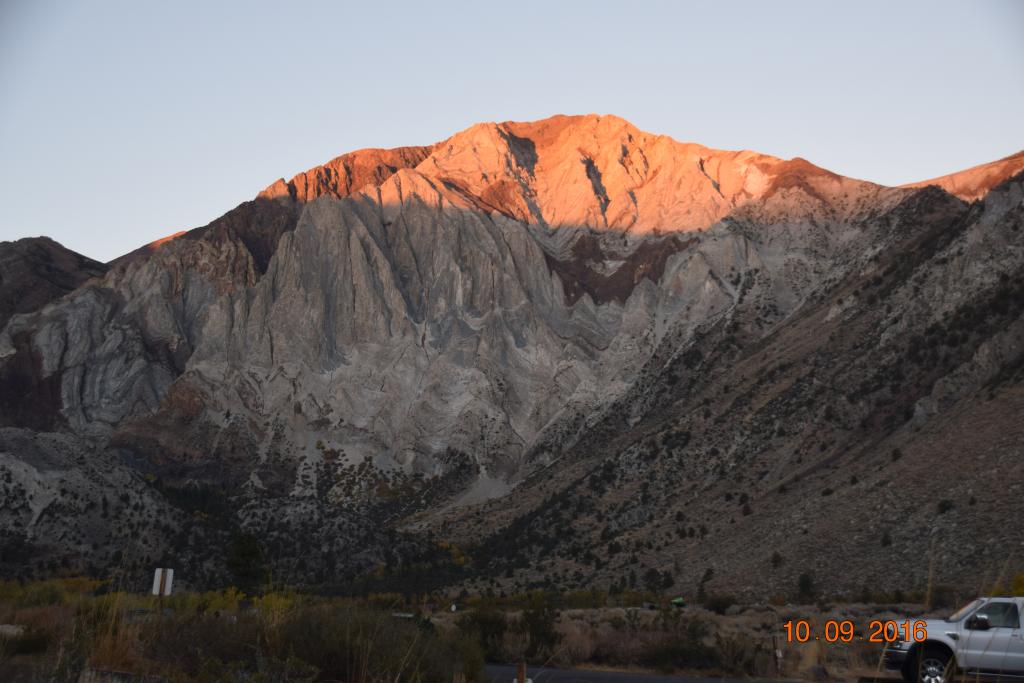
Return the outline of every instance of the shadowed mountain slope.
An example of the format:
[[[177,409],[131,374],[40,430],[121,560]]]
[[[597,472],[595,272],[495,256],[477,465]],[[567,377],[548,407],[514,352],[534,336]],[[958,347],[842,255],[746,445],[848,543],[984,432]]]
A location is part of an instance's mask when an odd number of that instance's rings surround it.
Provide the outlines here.
[[[439,571],[437,581],[501,580],[510,587],[610,585],[641,565],[688,581],[711,565],[726,589],[776,590],[787,576],[746,577],[742,552],[783,518],[824,543],[843,527],[807,522],[845,500],[875,500],[889,489],[875,469],[898,447],[901,472],[944,497],[948,471],[925,462],[955,456],[925,448],[948,421],[975,419],[996,425],[1013,413],[1021,357],[1017,287],[1022,262],[1020,177],[1010,178],[972,206],[937,188],[889,188],[838,176],[801,159],[722,151],[646,133],[613,116],[559,117],[536,122],[479,123],[433,146],[353,152],[267,189],[208,225],[136,251],[50,306],[12,317],[0,334],[0,426],[9,426],[0,463],[12,475],[4,490],[12,501],[0,523],[19,548],[34,547],[28,573],[57,558],[75,566],[85,560],[34,523],[39,511],[27,492],[54,489],[43,457],[19,452],[34,430],[61,433],[41,449],[62,450],[77,441],[141,487],[141,507],[168,504],[203,521],[187,531],[171,529],[153,549],[135,548],[131,561],[139,572],[172,548],[195,583],[223,581],[227,565],[211,551],[230,533],[258,536],[282,581],[333,586],[438,556],[440,537],[460,543],[473,558],[472,570]],[[889,558],[867,534],[856,535],[818,574],[840,588],[838,560],[862,556],[872,572]],[[958,556],[941,570],[943,580],[964,581],[983,560]],[[988,457],[1012,469],[1013,456],[992,427]],[[847,499],[838,481],[875,481],[870,491]],[[897,559],[908,582],[920,580],[920,556]],[[66,514],[62,518],[86,544],[96,531]],[[811,552],[810,541],[787,537],[786,553]],[[96,557],[115,557],[117,543],[104,535]],[[998,533],[980,512],[969,533]],[[501,551],[512,535],[522,552]],[[577,530],[571,539],[558,540],[567,523]]]
[[[22,239],[12,242],[0,242],[0,329],[13,314],[32,312],[75,289],[89,279],[104,274],[105,268],[102,264],[67,249],[49,238],[39,237]]]

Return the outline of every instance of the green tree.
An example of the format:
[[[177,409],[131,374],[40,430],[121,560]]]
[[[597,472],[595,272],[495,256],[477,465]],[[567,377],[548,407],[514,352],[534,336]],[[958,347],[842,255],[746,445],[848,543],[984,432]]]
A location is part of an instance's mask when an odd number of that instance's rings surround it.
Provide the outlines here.
[[[457,625],[460,631],[477,639],[480,643],[488,660],[497,662],[502,656],[503,640],[508,627],[508,623],[503,612],[490,605],[484,605],[479,609],[461,616],[457,621]]]
[[[798,598],[804,602],[809,602],[813,601],[815,591],[812,576],[808,573],[803,573],[798,578]]]
[[[648,591],[655,592],[661,589],[662,585],[662,580],[661,573],[653,567],[648,569],[644,574],[643,579],[644,586]]]
[[[707,568],[698,586],[697,599],[699,602],[703,602],[707,598],[706,583],[708,582],[713,578],[714,572],[712,568]]]
[[[233,536],[229,546],[226,562],[227,567],[232,576],[236,586],[249,595],[259,593],[268,580],[269,572],[266,566],[262,550],[256,538],[248,534],[237,532]]]
[[[561,639],[561,635],[555,628],[555,623],[559,613],[552,608],[544,595],[533,595],[523,614],[523,624],[529,636],[529,644],[526,654],[528,658],[533,659],[540,657],[546,657],[554,651]]]

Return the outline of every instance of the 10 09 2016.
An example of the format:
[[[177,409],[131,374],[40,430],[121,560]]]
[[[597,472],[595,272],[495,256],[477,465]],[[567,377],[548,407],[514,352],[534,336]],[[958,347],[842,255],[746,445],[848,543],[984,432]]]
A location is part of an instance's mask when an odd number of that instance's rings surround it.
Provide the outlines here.
[[[888,643],[901,641],[922,642],[927,639],[926,621],[920,620],[913,621],[877,620],[870,621],[866,632],[858,630],[852,620],[826,620],[819,631],[808,620],[791,620],[784,623],[784,628],[787,641],[801,643],[812,641],[837,642],[849,643],[855,641],[863,641],[875,643]]]

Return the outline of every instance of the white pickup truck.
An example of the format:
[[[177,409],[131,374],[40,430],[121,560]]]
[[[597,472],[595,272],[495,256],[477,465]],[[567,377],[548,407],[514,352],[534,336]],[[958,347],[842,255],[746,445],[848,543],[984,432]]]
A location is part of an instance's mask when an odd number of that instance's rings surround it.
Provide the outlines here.
[[[900,671],[906,683],[950,683],[957,673],[964,673],[972,678],[1008,681],[1024,681],[1024,626],[1021,619],[1024,614],[1024,597],[989,597],[976,599],[947,618],[926,620],[926,636],[920,642],[903,640],[888,644],[883,655],[887,668]]]

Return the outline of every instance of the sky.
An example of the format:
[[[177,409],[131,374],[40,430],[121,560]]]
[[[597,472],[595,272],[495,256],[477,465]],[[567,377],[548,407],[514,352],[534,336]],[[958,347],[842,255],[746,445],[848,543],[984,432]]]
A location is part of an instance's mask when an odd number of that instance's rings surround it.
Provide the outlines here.
[[[267,186],[352,149],[433,143],[480,121],[532,120],[560,113],[617,114],[644,130],[723,149],[750,149],[787,158],[799,155],[838,173],[890,185],[921,180],[1003,157],[1024,148],[1024,3],[1017,0],[789,2],[518,1],[514,2],[266,2],[115,0],[0,0],[0,241],[44,234],[103,262],[170,233],[206,224]]]

